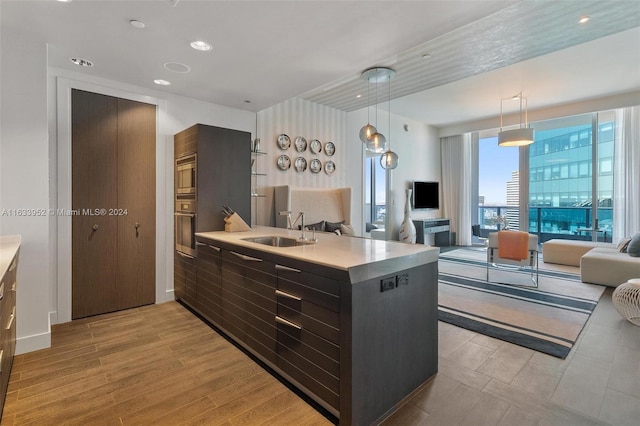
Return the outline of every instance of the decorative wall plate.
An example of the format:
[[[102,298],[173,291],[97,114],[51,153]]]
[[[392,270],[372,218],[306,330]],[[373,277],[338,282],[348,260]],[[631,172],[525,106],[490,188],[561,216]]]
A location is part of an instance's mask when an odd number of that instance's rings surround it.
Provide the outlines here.
[[[310,163],[310,171],[313,173],[319,173],[322,169],[322,164],[320,160],[318,159],[313,159]]]
[[[305,138],[301,136],[296,137],[296,138],[294,143],[296,151],[300,152],[304,152],[307,148],[307,142]]]
[[[279,147],[279,148],[285,150],[289,148],[291,144],[291,141],[288,135],[284,134],[280,134],[277,139],[277,143]]]
[[[333,156],[335,152],[335,145],[331,142],[326,142],[324,147],[325,151],[325,153],[329,156]]]
[[[320,153],[322,149],[322,145],[320,141],[316,139],[313,139],[310,143],[310,151],[314,154],[318,154]]]
[[[295,161],[294,167],[297,172],[303,172],[306,170],[307,166],[307,162],[305,158],[301,157],[297,157]]]
[[[324,166],[325,172],[326,174],[330,175],[334,173],[335,169],[335,163],[332,161],[326,161]]]
[[[286,155],[282,155],[278,158],[277,163],[277,165],[280,170],[287,170],[291,167],[291,162],[290,158]]]

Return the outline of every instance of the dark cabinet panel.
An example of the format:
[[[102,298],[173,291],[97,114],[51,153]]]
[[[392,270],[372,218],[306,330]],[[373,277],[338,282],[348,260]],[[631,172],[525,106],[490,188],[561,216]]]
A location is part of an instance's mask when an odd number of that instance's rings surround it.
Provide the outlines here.
[[[220,249],[214,246],[198,243],[197,248],[197,258],[196,262],[197,270],[196,276],[197,288],[197,302],[196,307],[203,316],[215,324],[222,325],[222,310],[221,263],[222,261]]]

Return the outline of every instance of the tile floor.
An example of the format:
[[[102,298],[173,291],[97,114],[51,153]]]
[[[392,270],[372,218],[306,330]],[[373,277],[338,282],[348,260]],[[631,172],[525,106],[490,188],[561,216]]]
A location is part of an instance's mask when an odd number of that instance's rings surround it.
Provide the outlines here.
[[[613,290],[608,287],[568,357],[563,360],[444,323],[439,322],[439,373],[404,406],[384,422],[384,426],[433,425],[515,426],[536,425],[542,426],[557,425],[640,425],[640,329],[619,316],[612,304],[611,297]]]

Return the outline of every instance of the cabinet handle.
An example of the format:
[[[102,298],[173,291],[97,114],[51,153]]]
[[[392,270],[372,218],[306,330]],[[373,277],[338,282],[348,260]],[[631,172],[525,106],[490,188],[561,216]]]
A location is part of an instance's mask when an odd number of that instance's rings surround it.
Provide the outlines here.
[[[194,259],[194,257],[183,253],[179,251],[175,252],[178,253],[180,256],[191,259]]]
[[[10,330],[13,324],[15,317],[15,309],[16,311],[15,305],[12,310],[8,325],[7,324],[6,330]]]
[[[221,249],[218,247],[204,243],[200,242],[196,242],[196,245],[199,246],[206,246],[214,250],[219,252]]]
[[[280,317],[281,316],[275,316],[275,321],[278,323],[294,328],[298,330],[302,330],[302,327],[285,319]]]
[[[2,300],[4,296],[4,289],[5,285],[3,281],[0,286],[0,300]]]
[[[301,271],[301,270],[296,269],[281,265],[277,264],[276,263],[275,268],[278,270],[288,271],[293,272],[300,273]]]
[[[4,353],[4,351],[2,350],[0,350],[0,375],[2,372],[2,366],[3,364],[2,360]]]
[[[257,258],[252,257],[244,255],[243,255],[239,253],[231,251],[231,253],[240,258],[243,260],[248,261],[262,262],[264,260]]]
[[[299,297],[276,289],[275,292],[276,295],[291,299],[293,300],[300,301],[303,299]]]

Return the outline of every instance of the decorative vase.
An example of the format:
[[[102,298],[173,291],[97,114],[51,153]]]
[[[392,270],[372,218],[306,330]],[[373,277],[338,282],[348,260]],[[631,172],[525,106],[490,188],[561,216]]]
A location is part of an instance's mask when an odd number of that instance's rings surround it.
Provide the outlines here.
[[[406,197],[404,213],[404,219],[400,227],[399,234],[399,240],[404,243],[415,244],[416,242],[416,229],[414,224],[411,218],[411,206],[410,202],[412,191],[412,189],[405,189]]]

